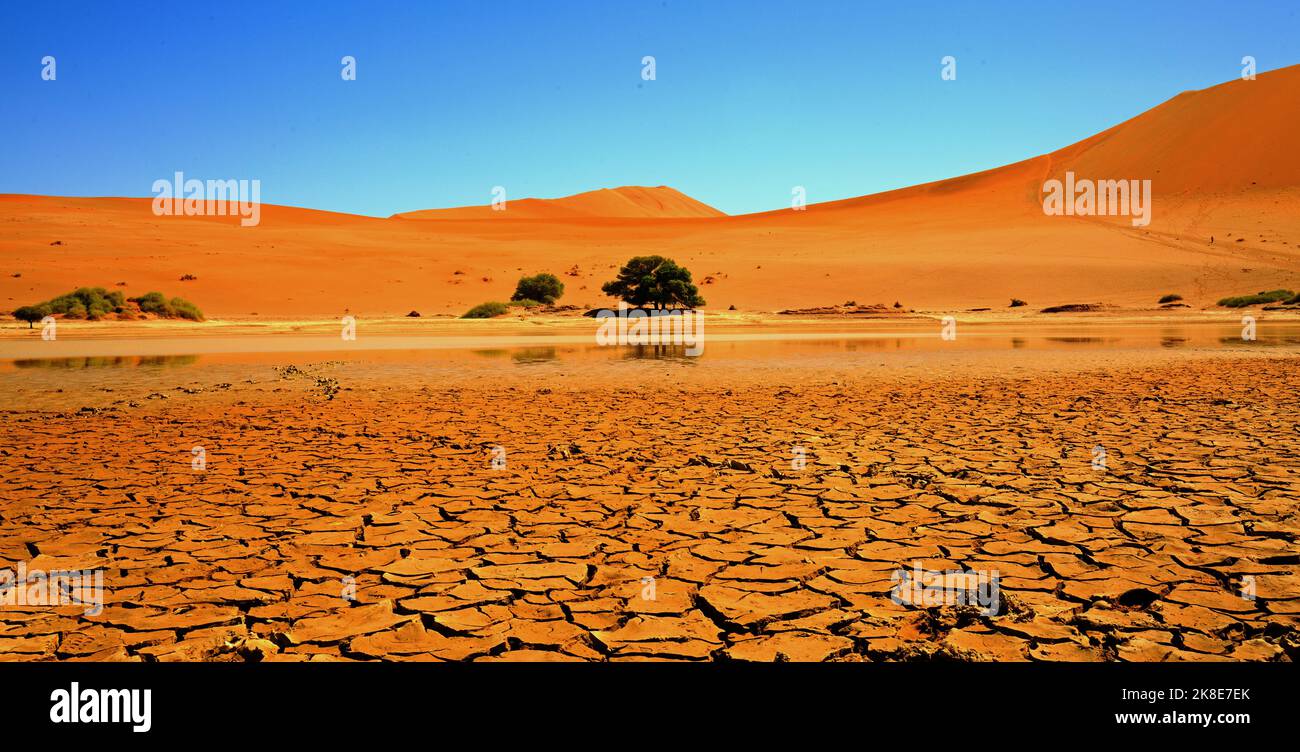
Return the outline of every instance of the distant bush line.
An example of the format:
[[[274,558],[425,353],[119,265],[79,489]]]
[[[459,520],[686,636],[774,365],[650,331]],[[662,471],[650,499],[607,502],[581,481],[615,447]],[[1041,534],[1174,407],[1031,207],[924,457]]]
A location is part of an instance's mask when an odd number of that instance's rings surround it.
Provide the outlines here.
[[[1251,295],[1243,295],[1224,298],[1218,301],[1219,306],[1234,308],[1285,301],[1289,303],[1296,303],[1300,298],[1293,291],[1285,289],[1279,289],[1270,291],[1264,291]]]
[[[130,320],[149,314],[164,318],[179,318],[197,321],[205,320],[203,314],[194,304],[179,297],[168,299],[160,292],[150,292],[138,297],[128,298],[120,291],[109,291],[101,287],[84,287],[41,303],[21,307],[13,312],[16,318],[30,323],[41,320],[46,316],[59,315],[66,319],[100,320],[112,314],[119,319]]]

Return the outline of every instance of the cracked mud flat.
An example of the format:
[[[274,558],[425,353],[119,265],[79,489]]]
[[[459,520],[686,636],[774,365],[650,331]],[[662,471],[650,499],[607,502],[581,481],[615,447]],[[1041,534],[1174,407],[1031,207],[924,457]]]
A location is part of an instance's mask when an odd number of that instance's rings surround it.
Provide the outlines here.
[[[1300,605],[1297,500],[1300,496],[1300,359],[1293,357],[1198,357],[1165,353],[1097,367],[982,368],[957,361],[910,371],[820,364],[770,370],[649,363],[616,370],[554,365],[535,368],[392,370],[355,363],[306,363],[293,369],[247,364],[130,372],[6,373],[0,425],[0,567],[105,570],[105,609],[0,606],[0,657],[6,660],[189,661],[236,660],[704,660],[1287,661],[1297,657]],[[1002,609],[993,617],[972,606],[911,607],[891,600],[892,572],[920,565],[931,570],[995,570],[1000,576]],[[206,470],[191,469],[193,446],[205,447]],[[1107,469],[1091,466],[1096,444],[1107,449]],[[792,468],[794,446],[806,448],[807,467]],[[490,466],[496,445],[505,450],[505,469]]]

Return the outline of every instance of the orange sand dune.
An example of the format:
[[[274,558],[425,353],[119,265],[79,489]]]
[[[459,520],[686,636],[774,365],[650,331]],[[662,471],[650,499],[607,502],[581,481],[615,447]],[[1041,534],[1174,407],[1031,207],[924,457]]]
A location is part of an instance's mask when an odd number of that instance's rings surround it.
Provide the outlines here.
[[[667,186],[651,187],[625,186],[612,189],[601,189],[556,199],[529,198],[505,201],[498,210],[489,205],[415,211],[395,214],[394,218],[415,219],[557,219],[587,217],[629,217],[652,218],[720,217],[726,214]]]
[[[1292,143],[1300,113],[1300,66],[1184,94],[1115,127],[1055,152],[989,171],[876,195],[740,217],[681,215],[711,209],[670,189],[617,189],[552,200],[513,200],[504,214],[486,207],[418,212],[382,219],[265,205],[258,227],[241,228],[236,217],[154,217],[149,199],[0,196],[0,310],[42,300],[81,285],[111,285],[121,280],[130,295],[153,289],[190,298],[211,316],[227,318],[405,314],[459,313],[475,303],[508,298],[520,273],[567,273],[565,301],[590,306],[607,302],[598,289],[630,255],[660,252],[692,268],[710,306],[766,311],[844,302],[893,303],[928,310],[1006,306],[1011,297],[1023,298],[1034,309],[1059,303],[1096,302],[1152,307],[1160,294],[1177,292],[1198,308],[1226,295],[1282,287],[1300,289],[1300,153]],[[1069,172],[1086,179],[1151,179],[1153,195],[1150,225],[1135,228],[1128,217],[1047,216],[1042,212],[1043,181]],[[529,221],[502,222],[493,214],[529,215]]]

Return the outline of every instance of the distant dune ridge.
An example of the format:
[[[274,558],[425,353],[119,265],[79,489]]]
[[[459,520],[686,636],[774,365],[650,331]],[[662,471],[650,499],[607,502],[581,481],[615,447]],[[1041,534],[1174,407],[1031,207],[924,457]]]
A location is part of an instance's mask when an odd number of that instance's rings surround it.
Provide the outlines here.
[[[721,217],[724,213],[669,187],[624,186],[616,188],[595,190],[555,199],[524,198],[511,200],[508,195],[500,210],[491,205],[424,210],[394,214],[393,218],[414,219],[558,219],[588,217],[660,218]]]
[[[148,199],[0,195],[1,308],[10,309],[83,286],[111,286],[123,280],[130,295],[154,289],[178,290],[213,318],[393,315],[410,311],[460,313],[478,302],[507,299],[521,273],[567,274],[564,302],[594,306],[608,303],[598,289],[629,256],[654,253],[672,257],[692,270],[711,308],[771,311],[842,303],[893,303],[919,309],[1005,308],[1012,297],[1028,301],[1029,309],[1080,302],[1154,306],[1159,295],[1178,292],[1196,309],[1229,295],[1300,285],[1300,65],[1180,95],[1132,119],[1055,152],[979,173],[863,197],[731,217],[669,187],[623,187],[555,199],[509,198],[505,213],[487,206],[423,210],[378,218],[266,205],[258,227],[242,228],[229,217],[156,217]],[[1043,181],[1063,179],[1068,171],[1091,180],[1152,180],[1151,224],[1137,228],[1124,216],[1044,216]],[[187,273],[199,279],[177,283]]]

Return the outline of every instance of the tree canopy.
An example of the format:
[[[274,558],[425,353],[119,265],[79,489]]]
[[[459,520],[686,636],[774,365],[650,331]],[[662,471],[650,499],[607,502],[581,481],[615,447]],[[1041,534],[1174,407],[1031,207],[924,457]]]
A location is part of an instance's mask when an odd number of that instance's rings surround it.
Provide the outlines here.
[[[564,284],[554,275],[547,273],[540,273],[536,275],[521,277],[510,300],[517,301],[535,301],[547,304],[553,303],[562,296],[564,289]]]
[[[603,285],[601,291],[637,307],[652,306],[657,309],[682,307],[693,308],[704,306],[705,302],[692,280],[690,271],[668,258],[656,255],[633,257],[620,269],[616,279]]]
[[[20,321],[24,321],[29,323],[29,328],[33,327],[35,322],[40,321],[51,312],[48,307],[40,306],[23,306],[18,308],[13,312],[13,316]]]

